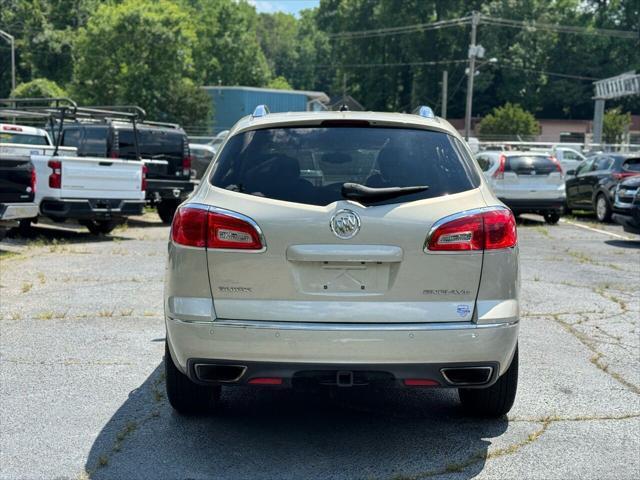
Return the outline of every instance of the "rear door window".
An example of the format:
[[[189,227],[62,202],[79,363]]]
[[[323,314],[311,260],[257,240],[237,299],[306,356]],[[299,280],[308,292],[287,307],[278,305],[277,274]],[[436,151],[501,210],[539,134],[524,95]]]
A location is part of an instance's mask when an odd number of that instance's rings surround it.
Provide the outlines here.
[[[630,172],[635,172],[640,173],[640,158],[630,158],[632,159],[627,159],[623,164],[623,169]]]
[[[540,155],[523,155],[519,156],[508,156],[505,165],[505,172],[513,172],[519,175],[546,175],[558,171],[556,165],[548,156]]]
[[[161,130],[152,130],[140,129],[138,132],[138,145],[141,156],[146,159],[181,160],[183,156],[183,136],[180,131],[172,132]],[[119,154],[121,158],[136,159],[133,130],[120,129],[118,134],[119,146]]]
[[[609,170],[611,167],[613,163],[613,159],[609,157],[598,157],[594,163],[593,169],[594,171],[598,171]]]
[[[82,155],[102,158],[107,157],[107,147],[108,127],[97,127],[86,127],[84,133],[84,138],[82,144]]]
[[[370,127],[313,126],[262,129],[241,133],[228,140],[213,168],[211,182],[214,186],[257,196],[314,205],[326,205],[343,199],[342,190],[343,183],[350,182],[375,188],[420,186],[427,185],[428,190],[366,203],[372,205],[407,202],[467,191],[480,185],[479,175],[456,139],[446,133],[413,129]]]

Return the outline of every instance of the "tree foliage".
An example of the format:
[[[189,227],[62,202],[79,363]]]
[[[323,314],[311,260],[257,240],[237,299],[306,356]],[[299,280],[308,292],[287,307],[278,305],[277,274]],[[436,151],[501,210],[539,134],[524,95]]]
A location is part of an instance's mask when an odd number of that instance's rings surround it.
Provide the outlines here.
[[[281,76],[291,88],[324,91],[334,96],[344,89],[368,109],[388,111],[410,111],[422,103],[440,109],[442,71],[448,70],[448,116],[455,119],[464,116],[467,52],[469,40],[469,24],[440,29],[420,29],[403,34],[342,38],[334,34],[420,24],[465,17],[475,10],[488,17],[530,21],[530,28],[495,26],[481,19],[477,41],[486,48],[486,58],[497,57],[498,63],[479,66],[474,89],[474,116],[482,116],[506,102],[517,103],[540,118],[591,118],[593,114],[593,81],[640,68],[640,43],[637,38],[618,38],[597,33],[595,29],[638,31],[640,23],[640,2],[631,0],[321,0],[318,8],[300,11],[299,15],[258,13],[247,0],[0,0],[0,28],[16,36],[17,74],[19,84],[38,78],[51,79],[85,102],[125,101],[143,104],[153,115],[193,123],[204,114],[197,109],[206,97],[195,93],[200,85],[238,85],[253,86],[284,85]],[[0,98],[10,94],[9,47],[0,40]],[[576,26],[592,34],[561,33],[533,27],[533,22]],[[640,112],[640,96],[608,102],[609,107],[621,106],[624,111]],[[167,96],[167,92],[186,101],[179,105]],[[187,113],[185,103],[195,108]]]
[[[37,78],[37,79],[17,85],[15,89],[11,93],[11,98],[57,98],[66,97],[68,93],[54,82],[43,78]]]
[[[479,124],[478,128],[481,138],[493,137],[502,135],[517,136],[523,136],[527,137],[537,135],[540,127],[534,116],[519,105],[508,103],[500,107],[494,108],[492,112],[485,116]]]
[[[166,0],[152,1],[126,0],[118,5],[105,4],[99,7],[86,26],[80,30],[74,46],[74,65],[72,93],[81,103],[99,105],[136,104],[142,106],[152,119],[176,121],[189,125],[205,122],[209,110],[185,108],[185,105],[197,106],[210,104],[205,92],[196,88],[190,78],[194,73],[193,49],[196,43],[196,34],[189,15],[172,2]]]
[[[629,112],[623,113],[621,107],[615,107],[617,108],[610,109],[605,112],[603,120],[603,141],[606,143],[614,143],[612,144],[622,143],[631,123],[631,116]]]

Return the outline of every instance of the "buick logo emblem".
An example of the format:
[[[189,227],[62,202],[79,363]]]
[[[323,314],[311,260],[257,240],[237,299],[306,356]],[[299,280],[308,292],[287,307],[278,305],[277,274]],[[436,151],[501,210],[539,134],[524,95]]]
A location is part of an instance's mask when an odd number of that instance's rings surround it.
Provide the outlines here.
[[[349,239],[354,237],[359,232],[361,224],[359,216],[355,212],[345,209],[339,211],[331,218],[330,225],[331,230],[338,238],[345,239]]]

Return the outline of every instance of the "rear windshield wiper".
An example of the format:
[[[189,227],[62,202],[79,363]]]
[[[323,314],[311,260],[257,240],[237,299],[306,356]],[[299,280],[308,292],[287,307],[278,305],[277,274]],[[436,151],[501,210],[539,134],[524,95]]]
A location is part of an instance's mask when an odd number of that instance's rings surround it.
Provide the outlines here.
[[[421,192],[428,190],[430,186],[421,185],[402,187],[396,187],[378,188],[370,187],[360,184],[347,182],[342,185],[341,193],[344,198],[358,200],[371,200],[376,201],[393,198],[404,195]]]

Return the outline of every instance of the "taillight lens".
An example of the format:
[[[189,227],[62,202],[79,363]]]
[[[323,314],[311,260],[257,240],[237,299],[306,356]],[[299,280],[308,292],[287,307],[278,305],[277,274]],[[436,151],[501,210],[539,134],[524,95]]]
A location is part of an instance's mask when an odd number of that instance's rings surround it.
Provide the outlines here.
[[[500,155],[499,160],[499,165],[497,169],[493,174],[493,178],[498,179],[504,179],[504,175],[506,162],[506,156],[504,155]]]
[[[187,176],[191,174],[192,157],[188,155],[188,156],[183,157],[182,164],[183,175]]]
[[[146,191],[147,189],[147,178],[148,168],[147,166],[143,164],[142,166],[141,181],[141,191]]]
[[[62,181],[62,168],[61,161],[55,160],[49,160],[48,163],[48,167],[52,169],[52,172],[49,177],[49,187],[55,189],[60,189]]]
[[[188,246],[213,249],[228,249],[259,250],[263,248],[262,240],[258,231],[250,222],[226,213],[218,211],[210,211],[203,209],[186,206],[178,209],[174,216],[171,233],[172,239],[177,244]]]
[[[629,177],[638,175],[638,173],[630,172],[614,172],[616,173],[612,173],[612,178],[618,181]]]
[[[457,251],[488,250],[512,247],[517,244],[517,237],[515,217],[511,211],[506,209],[497,209],[468,215],[461,218],[453,219],[438,226],[429,236],[426,249],[430,251]]]
[[[562,168],[560,163],[555,156],[550,156],[549,158],[554,164],[558,172],[560,172],[562,175]]]
[[[237,249],[258,250],[262,248],[262,244],[259,233],[256,231],[255,227],[248,222],[219,212],[209,212],[208,221],[208,237],[207,248],[226,248]]]
[[[35,196],[36,190],[36,184],[37,180],[36,171],[34,167],[31,171],[31,176],[30,181],[31,191]]]

